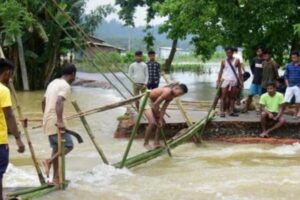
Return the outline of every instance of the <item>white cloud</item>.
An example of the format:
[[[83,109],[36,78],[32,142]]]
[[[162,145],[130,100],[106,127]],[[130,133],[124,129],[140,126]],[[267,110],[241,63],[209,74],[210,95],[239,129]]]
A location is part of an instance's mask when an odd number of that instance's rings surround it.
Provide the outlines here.
[[[113,4],[115,4],[115,0],[87,0],[86,12],[88,13],[96,7],[100,5],[107,5],[109,4],[115,6],[117,10],[120,9]],[[138,7],[136,10],[135,16],[134,17],[134,21],[136,26],[141,26],[146,24],[145,17],[146,19],[146,8],[142,7]],[[150,24],[154,25],[163,23],[165,20],[165,18],[157,17],[152,21],[152,23]],[[118,15],[115,13],[110,15],[106,18],[109,22],[109,20],[115,19],[120,21]]]

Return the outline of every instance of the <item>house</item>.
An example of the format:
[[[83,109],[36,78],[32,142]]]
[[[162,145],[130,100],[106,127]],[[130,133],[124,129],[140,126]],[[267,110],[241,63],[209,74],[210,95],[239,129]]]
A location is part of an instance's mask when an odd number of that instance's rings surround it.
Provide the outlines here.
[[[170,53],[171,49],[171,47],[159,47],[159,54],[158,54],[161,59],[167,59]],[[182,55],[186,55],[190,54],[190,52],[182,49],[181,48],[177,48],[176,51],[176,55],[178,56]]]

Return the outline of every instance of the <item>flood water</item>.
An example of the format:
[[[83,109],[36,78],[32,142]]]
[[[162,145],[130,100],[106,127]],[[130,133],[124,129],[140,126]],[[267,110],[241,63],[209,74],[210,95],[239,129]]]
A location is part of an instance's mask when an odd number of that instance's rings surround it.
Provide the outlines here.
[[[85,143],[75,146],[75,150],[68,155],[66,160],[67,178],[71,183],[66,191],[53,193],[39,199],[48,200],[80,200],[84,199],[91,200],[97,199],[102,200],[192,200],[206,199],[211,200],[246,200],[263,199],[267,200],[282,199],[299,199],[300,191],[300,144],[276,146],[261,144],[254,144],[248,145],[242,144],[206,143],[198,147],[190,143],[182,145],[173,150],[173,159],[166,155],[150,162],[130,170],[124,169],[120,170],[103,164],[86,134],[80,121],[77,119],[70,121],[69,126],[83,136]],[[116,119],[124,113],[125,108],[118,108],[113,110],[86,117],[97,139],[101,145],[110,162],[114,163],[120,160],[127,144],[127,139],[113,139],[113,133],[118,123]],[[11,157],[11,163],[4,179],[4,187],[14,187],[35,186],[39,185],[38,180],[31,162],[29,151],[22,155],[16,153],[13,137],[10,141]],[[214,83],[216,79],[216,74],[199,76],[189,73],[178,73],[171,76],[175,79],[187,83],[192,92],[183,99],[204,100],[212,99],[214,95]],[[72,99],[76,99],[81,108],[85,110],[113,102],[121,99],[114,91],[95,88],[74,87]],[[43,92],[30,92],[26,93],[18,93],[25,115],[34,118],[41,118],[40,105]],[[29,129],[34,147],[39,160],[45,160],[50,154],[47,137],[42,134],[41,129]],[[130,155],[134,155],[143,152],[142,141],[136,140],[133,145]],[[67,116],[75,112],[69,102],[66,109]],[[79,76],[99,79],[100,75],[82,74]],[[29,124],[34,127],[37,124]]]

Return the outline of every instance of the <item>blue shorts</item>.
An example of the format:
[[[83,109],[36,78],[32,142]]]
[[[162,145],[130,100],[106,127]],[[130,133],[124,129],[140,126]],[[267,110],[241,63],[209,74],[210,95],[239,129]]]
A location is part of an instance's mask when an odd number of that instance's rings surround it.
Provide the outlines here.
[[[5,173],[9,163],[9,148],[7,144],[3,144],[1,145],[0,146],[0,179],[2,180],[4,173]]]
[[[262,93],[262,86],[257,84],[254,84],[252,83],[249,90],[249,96],[260,96]]]
[[[66,132],[61,134],[62,139],[66,140],[65,141],[65,147],[69,149],[72,149],[74,145],[73,142],[73,141],[70,134]],[[57,149],[58,145],[57,134],[52,134],[54,135],[50,135],[49,138],[50,147],[53,149]]]

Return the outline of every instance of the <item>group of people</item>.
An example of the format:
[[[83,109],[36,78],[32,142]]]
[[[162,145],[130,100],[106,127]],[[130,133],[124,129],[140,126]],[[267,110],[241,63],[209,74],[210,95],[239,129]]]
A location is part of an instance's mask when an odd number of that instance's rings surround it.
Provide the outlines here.
[[[148,121],[148,125],[146,129],[144,141],[144,147],[149,150],[154,149],[160,147],[160,129],[164,127],[165,122],[164,117],[166,113],[166,110],[170,102],[176,97],[186,94],[189,90],[185,84],[174,84],[163,87],[159,87],[160,79],[160,64],[156,60],[154,51],[149,51],[148,53],[149,61],[146,63],[143,62],[143,54],[140,50],[135,53],[135,62],[129,66],[129,75],[133,81],[133,91],[134,95],[138,95],[146,91],[146,89],[151,90],[149,97],[146,102],[146,105],[144,109],[144,114]],[[152,145],[149,144],[150,137],[153,135],[154,132],[154,144]],[[140,110],[140,105],[137,100],[136,105],[137,110]],[[143,101],[144,97],[140,100]]]
[[[294,103],[296,104],[295,116],[299,113],[300,95],[300,54],[296,51],[291,53],[291,62],[286,66],[283,78],[279,76],[279,66],[272,58],[271,52],[259,46],[256,51],[256,56],[252,61],[250,67],[253,77],[252,83],[249,90],[249,95],[247,99],[245,112],[248,111],[254,96],[259,96],[260,98],[259,102],[260,106],[257,112],[261,117],[262,132],[259,136],[264,137],[268,137],[271,132],[284,125],[286,120],[283,116],[287,105]],[[217,85],[221,88],[220,103],[220,117],[226,117],[225,111],[232,117],[236,117],[240,116],[235,111],[235,105],[239,103],[246,72],[238,58],[234,56],[235,48],[225,48],[227,58],[222,61],[217,81]],[[270,121],[274,122],[273,125],[269,129],[267,126]]]

